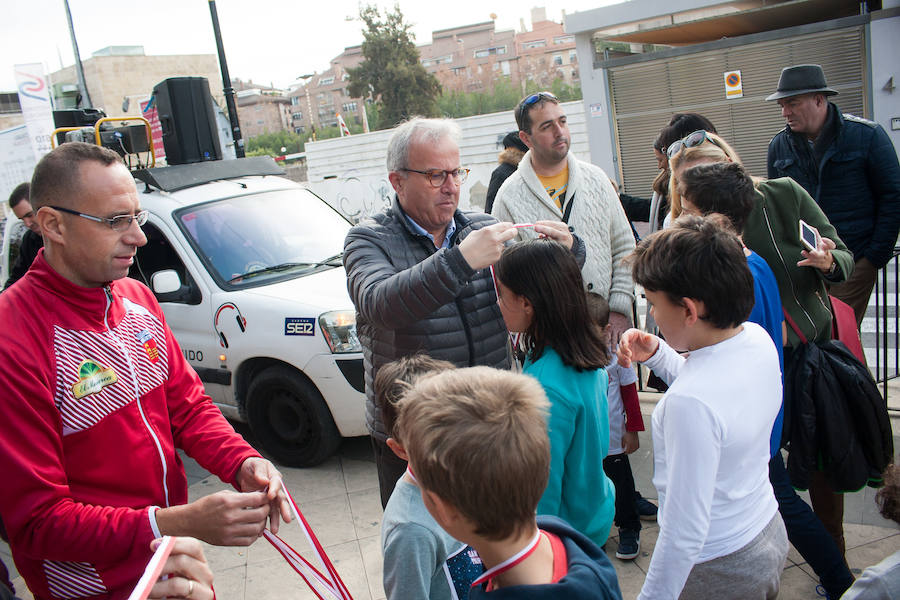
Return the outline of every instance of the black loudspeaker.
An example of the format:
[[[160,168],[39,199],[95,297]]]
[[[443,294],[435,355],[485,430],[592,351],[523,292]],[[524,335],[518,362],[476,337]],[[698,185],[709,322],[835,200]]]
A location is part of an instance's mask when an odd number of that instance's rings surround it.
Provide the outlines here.
[[[158,111],[167,163],[171,165],[184,164],[223,159],[208,80],[202,77],[177,77],[166,79],[155,86],[153,91]]]

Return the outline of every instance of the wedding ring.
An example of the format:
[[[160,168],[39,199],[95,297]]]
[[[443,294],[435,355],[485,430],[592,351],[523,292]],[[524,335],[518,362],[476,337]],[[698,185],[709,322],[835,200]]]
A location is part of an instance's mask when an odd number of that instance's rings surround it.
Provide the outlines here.
[[[194,587],[194,581],[189,579],[188,582],[189,584],[188,591],[185,597],[187,598],[191,598],[193,593]]]

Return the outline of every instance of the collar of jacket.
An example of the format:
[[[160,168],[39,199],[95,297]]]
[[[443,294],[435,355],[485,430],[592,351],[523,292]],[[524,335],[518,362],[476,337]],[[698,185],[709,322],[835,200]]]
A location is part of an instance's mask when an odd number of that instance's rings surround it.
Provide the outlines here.
[[[510,147],[511,148],[505,148],[498,156],[498,162],[507,164],[512,166],[517,167],[525,153],[519,149]]]
[[[106,289],[109,288],[111,300],[109,326],[113,326],[119,320],[113,315],[121,315],[122,311],[121,303],[113,291],[117,284],[114,280],[103,287],[90,288],[77,285],[67,279],[54,270],[44,257],[45,251],[42,247],[26,275],[37,286],[58,297],[63,304],[93,325],[105,328],[106,323],[108,300]]]
[[[405,212],[399,202],[399,197],[395,194],[392,204],[392,210],[396,217],[395,217],[410,237],[416,238],[422,238],[431,241],[425,236],[414,230],[411,226]],[[457,208],[455,211],[453,219],[456,221],[457,227],[450,244],[453,245],[454,241],[460,239],[460,234],[462,230],[467,228],[471,225],[471,221],[465,214],[465,213]]]

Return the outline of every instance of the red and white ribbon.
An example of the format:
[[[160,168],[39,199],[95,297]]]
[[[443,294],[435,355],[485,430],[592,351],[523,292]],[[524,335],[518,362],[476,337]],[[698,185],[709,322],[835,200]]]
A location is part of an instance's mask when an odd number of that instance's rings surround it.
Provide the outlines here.
[[[499,564],[487,570],[471,584],[471,587],[476,587],[513,568],[526,559],[537,549],[541,538],[541,532],[539,528],[532,539],[523,549]]]
[[[146,600],[153,586],[158,580],[166,560],[170,554],[176,541],[174,537],[168,536],[164,536],[161,543],[157,548],[147,565],[143,574],[137,584],[128,598],[128,600]]]
[[[331,598],[338,600],[353,600],[348,589],[341,579],[337,571],[288,490],[282,481],[282,486],[295,518],[322,567],[321,571],[317,569],[307,560],[280,538],[268,530],[263,531],[264,536],[300,576],[320,600]]]

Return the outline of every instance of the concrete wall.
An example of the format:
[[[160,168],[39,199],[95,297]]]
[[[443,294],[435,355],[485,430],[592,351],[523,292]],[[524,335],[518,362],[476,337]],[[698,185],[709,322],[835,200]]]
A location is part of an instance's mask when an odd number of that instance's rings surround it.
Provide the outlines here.
[[[586,116],[586,129],[590,145],[590,161],[618,180],[617,156],[614,152],[615,146],[613,135],[614,129],[610,107],[607,73],[604,69],[596,69],[588,65],[593,65],[593,43],[588,32],[576,34],[576,47],[579,64],[586,66],[581,70],[581,81],[583,100],[582,110]]]
[[[394,193],[386,175],[386,148],[393,130],[383,130],[371,133],[307,143],[305,147],[309,179],[308,187],[352,220],[356,221],[381,210],[392,201]],[[513,110],[457,119],[464,135],[460,147],[461,165],[472,170],[462,187],[459,204],[462,209],[483,210],[490,177],[497,164],[497,157],[502,148],[502,137],[516,128]],[[571,150],[580,159],[591,161],[585,116],[582,102],[563,103],[568,119],[572,141]]]
[[[896,150],[900,153],[900,121],[895,126],[897,130],[892,130],[891,123],[893,118],[900,120],[900,67],[897,60],[900,55],[900,7],[873,13],[870,25],[870,38],[871,94],[874,120],[884,127],[891,139]],[[892,77],[895,88],[891,91],[883,89]]]

